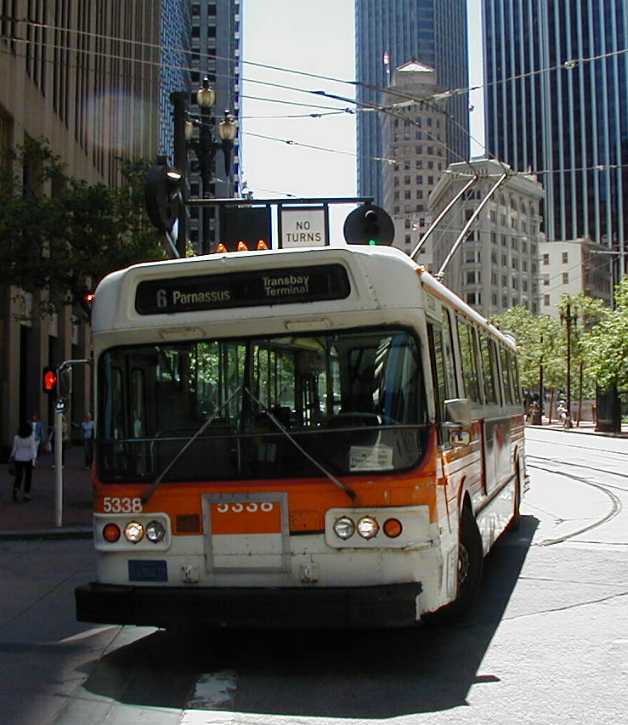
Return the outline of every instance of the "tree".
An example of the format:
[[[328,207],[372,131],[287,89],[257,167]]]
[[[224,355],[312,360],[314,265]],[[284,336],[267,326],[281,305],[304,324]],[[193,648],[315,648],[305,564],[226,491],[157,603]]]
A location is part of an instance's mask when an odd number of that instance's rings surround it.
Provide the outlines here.
[[[0,175],[0,284],[15,285],[29,292],[46,287],[51,305],[71,302],[83,292],[88,280],[93,288],[107,273],[134,263],[165,258],[159,236],[145,216],[143,202],[143,176],[147,166],[141,162],[122,162],[123,185],[115,189],[102,184],[90,184],[66,175],[62,165],[45,141],[28,141],[13,154],[12,163]],[[19,177],[14,171],[15,167],[24,171]]]
[[[580,420],[583,397],[591,398],[595,397],[595,380],[587,360],[586,351],[586,341],[598,322],[603,319],[609,309],[602,300],[593,298],[582,293],[575,295],[562,295],[559,307],[561,319],[571,315],[572,321],[569,327],[565,326],[564,333],[566,338],[568,328],[571,332],[571,373],[577,373],[578,387],[578,421]],[[570,389],[576,389],[573,381]],[[575,374],[570,380],[575,381]]]
[[[608,309],[587,336],[583,343],[584,353],[596,382],[602,390],[607,390],[615,386],[619,389],[628,389],[628,278],[624,278],[616,287],[615,295],[616,307],[613,311]]]
[[[555,388],[561,385],[564,378],[564,370],[565,358],[563,352],[564,346],[559,322],[546,315],[536,316],[523,306],[516,306],[490,320],[502,331],[513,335],[517,342],[521,384],[529,390],[537,391],[542,383],[543,387]]]

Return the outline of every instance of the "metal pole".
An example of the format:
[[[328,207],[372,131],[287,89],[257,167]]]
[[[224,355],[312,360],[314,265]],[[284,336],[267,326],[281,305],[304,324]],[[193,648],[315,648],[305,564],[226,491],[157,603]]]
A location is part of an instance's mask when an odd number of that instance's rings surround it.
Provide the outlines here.
[[[63,413],[61,406],[55,407],[55,423],[54,427],[55,433],[54,439],[55,443],[54,457],[55,461],[55,527],[62,527],[63,523],[63,473],[62,466],[63,426]]]
[[[508,173],[504,173],[493,186],[482,200],[469,219],[453,245],[446,258],[440,268],[436,276],[437,278],[441,278],[450,261],[462,243],[468,231],[483,208],[497,190],[509,177]]]
[[[423,235],[414,249],[410,254],[410,259],[414,259],[415,255],[421,250],[441,220],[448,212],[457,201],[466,191],[470,187],[475,183],[478,177],[474,176],[465,184],[430,225],[424,235]]]
[[[569,302],[566,309],[567,339],[567,416],[567,427],[571,429],[571,351],[571,308]]]
[[[186,213],[185,206],[186,186],[185,179],[187,175],[187,149],[185,137],[185,126],[187,106],[187,94],[183,92],[170,93],[170,99],[173,106],[173,115],[174,151],[173,158],[175,167],[184,177],[183,191],[184,197],[184,203],[178,221],[178,233],[176,245],[180,257],[185,257],[186,249]]]

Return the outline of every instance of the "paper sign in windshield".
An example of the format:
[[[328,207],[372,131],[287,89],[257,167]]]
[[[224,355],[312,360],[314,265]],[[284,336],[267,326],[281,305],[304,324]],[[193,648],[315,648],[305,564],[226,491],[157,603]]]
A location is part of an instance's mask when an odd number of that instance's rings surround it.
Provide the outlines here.
[[[358,471],[389,470],[393,469],[393,450],[390,446],[380,445],[374,446],[352,446],[350,449],[350,459],[349,466],[351,471]]]

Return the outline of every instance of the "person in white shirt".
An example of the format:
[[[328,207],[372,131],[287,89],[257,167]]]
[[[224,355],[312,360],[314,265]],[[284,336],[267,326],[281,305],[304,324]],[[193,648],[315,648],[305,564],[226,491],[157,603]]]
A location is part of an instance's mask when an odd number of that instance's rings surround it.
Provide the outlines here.
[[[23,485],[23,500],[26,502],[31,500],[31,487],[32,471],[37,459],[37,445],[33,432],[32,425],[28,422],[24,422],[19,428],[17,433],[14,437],[12,449],[10,455],[10,460],[14,461],[16,472],[13,487],[13,500],[17,502]]]

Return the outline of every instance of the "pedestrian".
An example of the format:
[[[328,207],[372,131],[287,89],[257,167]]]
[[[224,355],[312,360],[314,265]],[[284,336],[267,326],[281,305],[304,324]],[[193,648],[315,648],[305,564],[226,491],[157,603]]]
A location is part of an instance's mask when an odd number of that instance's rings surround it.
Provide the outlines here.
[[[43,427],[41,422],[37,413],[34,413],[32,417],[31,422],[33,434],[37,448],[37,454],[40,455],[40,447],[43,441]]]
[[[37,449],[33,432],[32,425],[26,421],[20,425],[17,433],[14,437],[12,449],[10,455],[10,460],[14,462],[16,472],[13,485],[13,500],[17,502],[23,485],[23,501],[31,501],[31,490],[32,470],[36,463],[37,457]]]
[[[93,459],[94,423],[92,419],[91,413],[87,413],[81,425],[83,441],[85,468],[88,469],[92,466]]]

